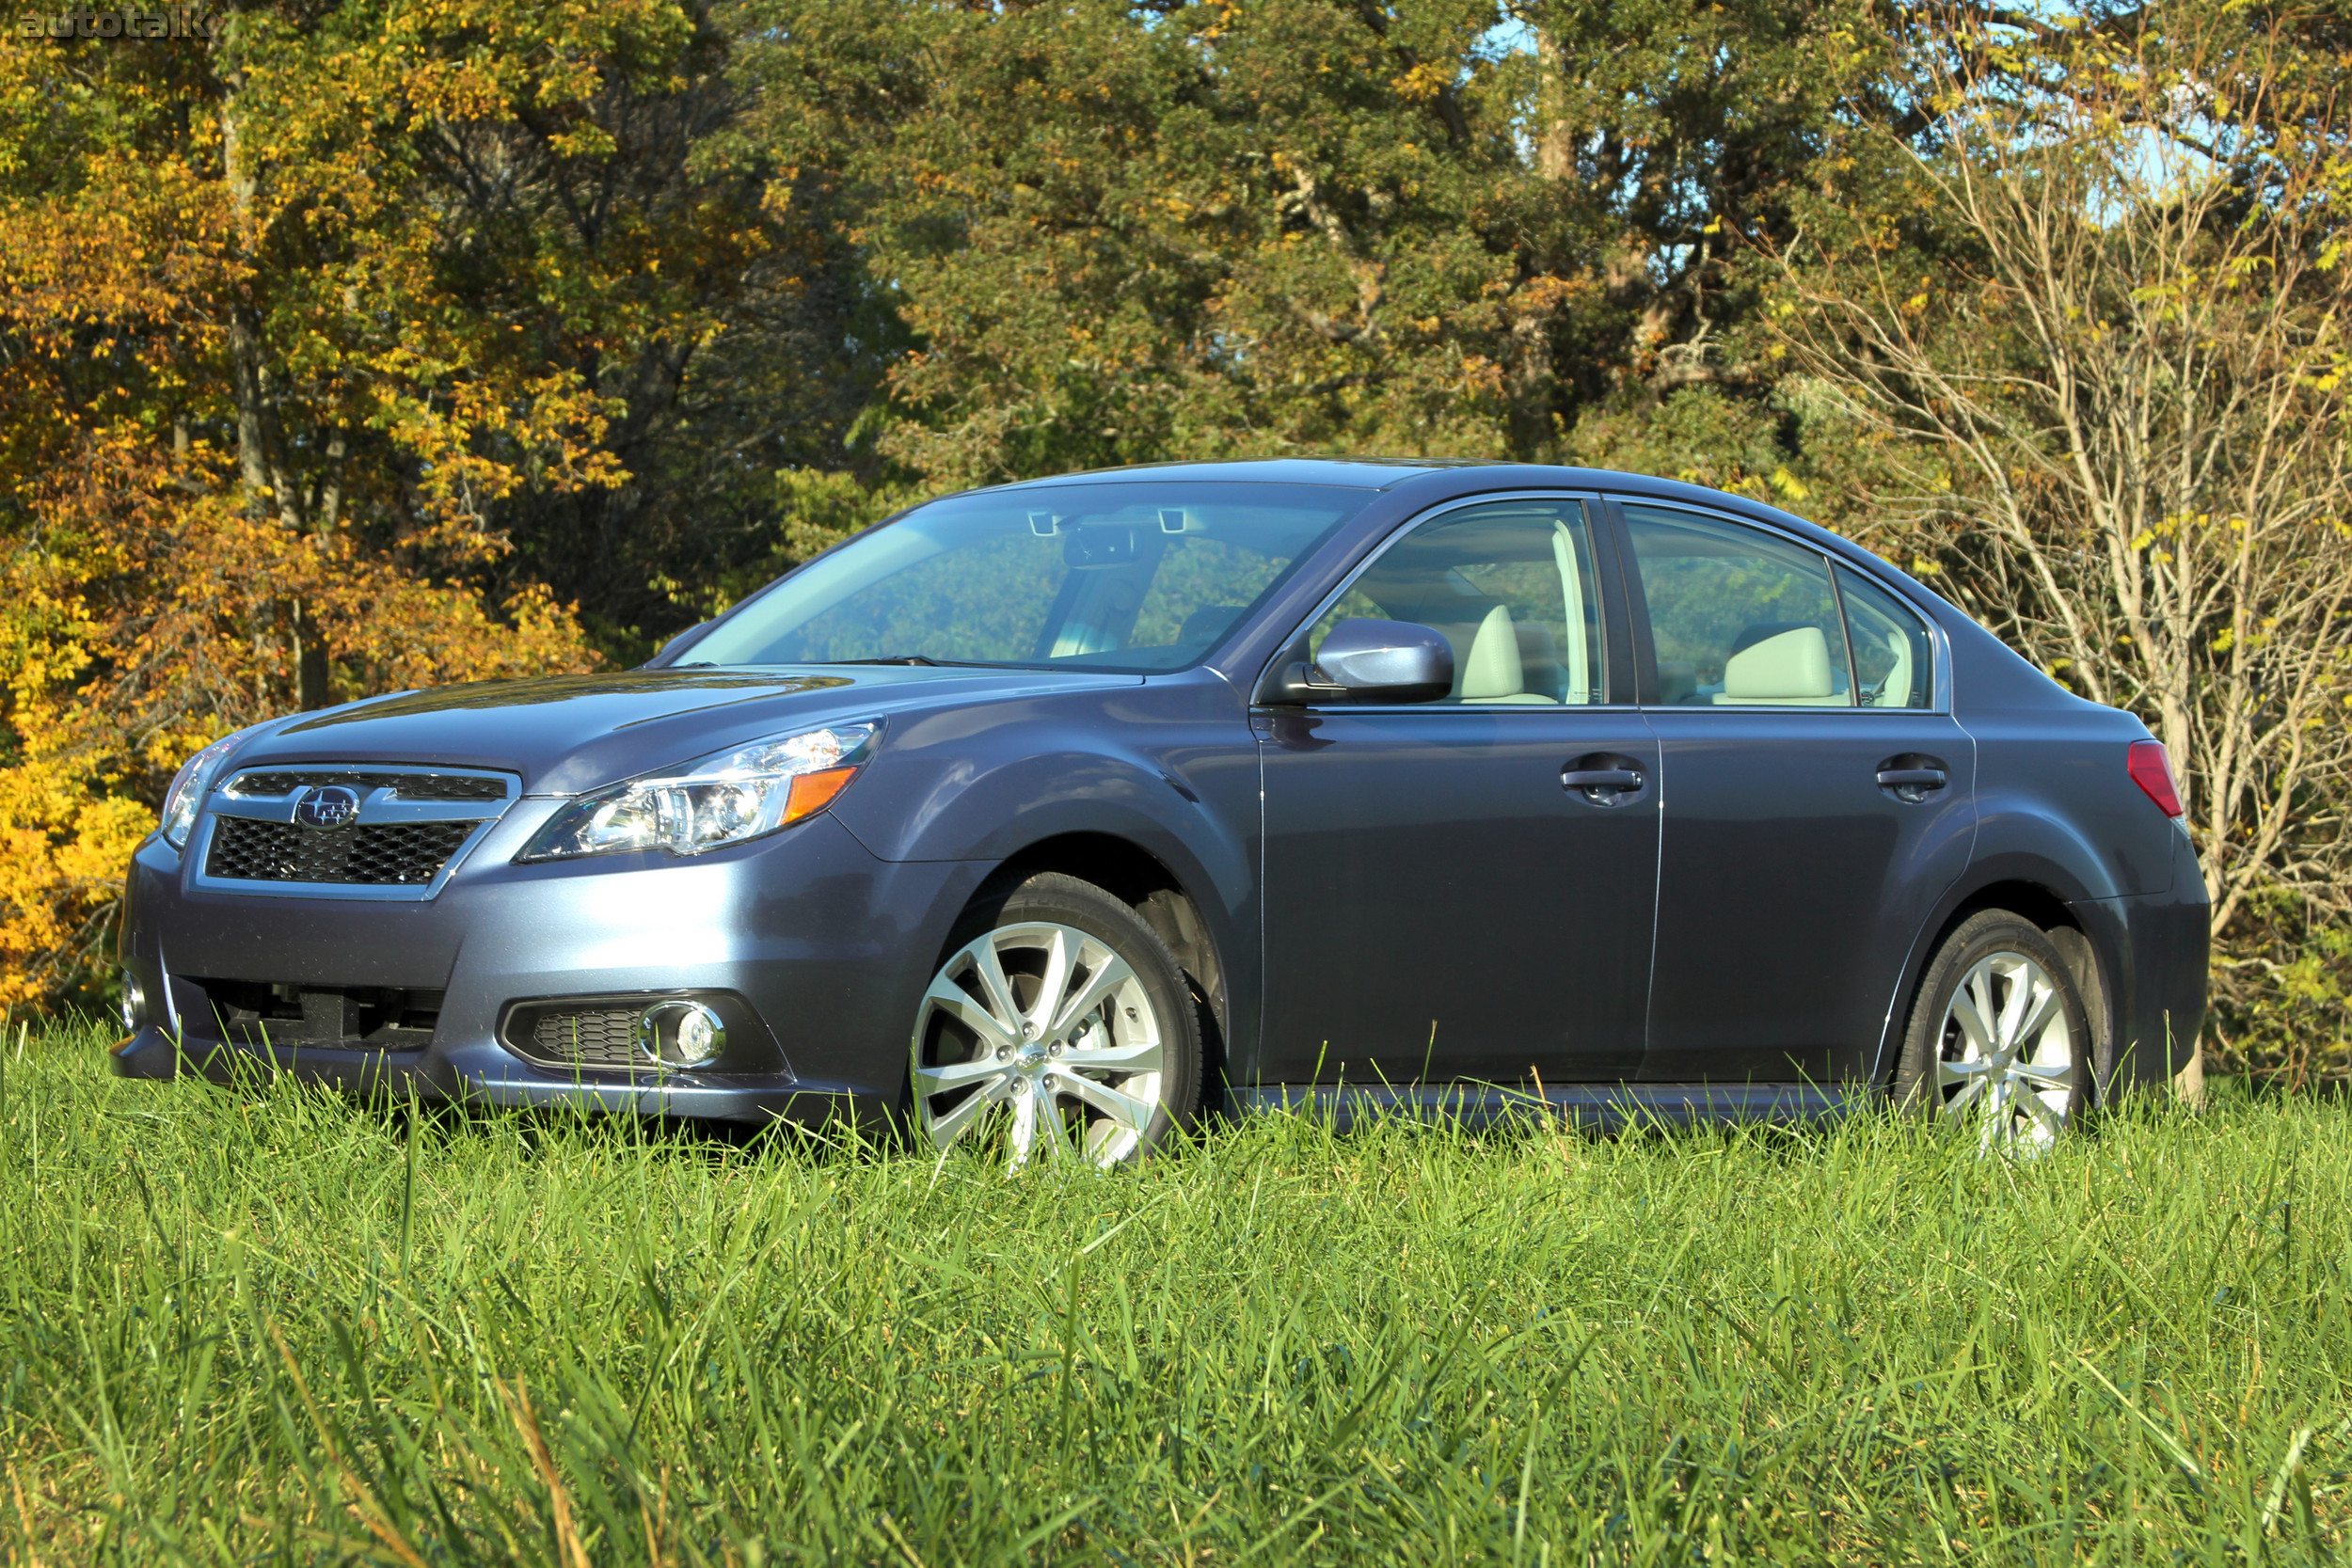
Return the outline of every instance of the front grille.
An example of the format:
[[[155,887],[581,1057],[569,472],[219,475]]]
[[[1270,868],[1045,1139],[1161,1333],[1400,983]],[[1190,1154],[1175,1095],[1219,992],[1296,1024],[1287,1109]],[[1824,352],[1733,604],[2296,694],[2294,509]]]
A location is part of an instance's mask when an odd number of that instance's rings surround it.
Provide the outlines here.
[[[507,781],[484,775],[375,772],[360,769],[305,768],[298,771],[253,771],[236,775],[226,787],[229,794],[241,799],[280,799],[306,785],[343,784],[364,793],[379,787],[391,786],[396,800],[410,801],[499,801],[507,799]]]
[[[231,879],[333,884],[421,885],[430,883],[479,822],[439,821],[351,826],[325,830],[237,816],[215,816],[206,870],[210,877]]]
[[[532,1053],[549,1061],[596,1069],[651,1068],[653,1064],[638,1053],[633,1036],[641,1008],[549,1009],[537,1014],[531,1026],[530,1042]]]

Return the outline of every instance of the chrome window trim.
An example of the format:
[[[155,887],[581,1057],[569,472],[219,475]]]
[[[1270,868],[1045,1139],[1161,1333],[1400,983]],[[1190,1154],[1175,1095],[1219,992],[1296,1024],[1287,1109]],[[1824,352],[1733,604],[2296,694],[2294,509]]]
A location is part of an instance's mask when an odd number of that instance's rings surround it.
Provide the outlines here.
[[[209,791],[183,858],[191,891],[244,896],[318,898],[380,902],[430,901],[521,797],[520,777],[503,770],[469,767],[345,762],[323,763],[247,763],[231,768],[226,780]],[[247,774],[262,773],[330,776],[356,773],[423,777],[467,777],[497,782],[503,792],[500,799],[467,801],[405,801],[388,798],[388,786],[378,785],[364,792],[354,826],[378,826],[437,821],[471,821],[478,824],[449,855],[433,879],[423,884],[294,882],[214,877],[207,870],[216,818],[230,816],[289,824],[294,822],[295,796],[246,797],[230,794],[228,786]]]
[[[1638,560],[1631,558],[1629,527],[1622,515],[1628,507],[1638,506],[1681,513],[1721,525],[1750,530],[1818,558],[1823,564],[1848,642],[1848,678],[1852,681],[1851,629],[1845,623],[1842,594],[1834,568],[1842,565],[1889,594],[1917,614],[1927,626],[1934,666],[1931,684],[1931,703],[1918,707],[1878,707],[1851,704],[1843,709],[1804,705],[1742,704],[1736,708],[1667,704],[1643,705],[1645,711],[1673,713],[1718,713],[1749,712],[1778,714],[1952,714],[1948,639],[1939,620],[1917,605],[1910,594],[1866,567],[1775,526],[1682,500],[1664,500],[1634,494],[1604,492],[1605,499],[1620,512],[1619,522],[1627,527],[1625,570],[1639,577]],[[1641,617],[1645,631],[1648,630],[1648,603],[1645,584]]]
[[[1350,568],[1340,583],[1282,638],[1250,684],[1249,691],[1257,692],[1289,648],[1349,592],[1356,581],[1407,535],[1424,524],[1448,514],[1476,506],[1529,500],[1575,500],[1584,509],[1588,546],[1607,519],[1596,516],[1594,504],[1603,498],[1599,490],[1530,489],[1482,493],[1441,501],[1397,523],[1371,552]],[[1304,705],[1304,711],[1355,715],[1445,712],[1541,714],[1629,713],[1639,711],[1638,704],[1516,705],[1432,701],[1413,704],[1319,703]],[[1606,612],[1604,609],[1599,647],[1604,687],[1615,684],[1610,669]],[[1597,558],[1591,562],[1596,590],[1605,607],[1613,596]],[[1251,699],[1253,712],[1275,706]]]

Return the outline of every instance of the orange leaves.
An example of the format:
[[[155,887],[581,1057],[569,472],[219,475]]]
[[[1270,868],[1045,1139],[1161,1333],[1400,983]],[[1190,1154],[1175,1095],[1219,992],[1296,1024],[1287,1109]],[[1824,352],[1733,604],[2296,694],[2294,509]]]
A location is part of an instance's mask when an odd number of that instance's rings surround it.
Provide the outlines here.
[[[585,669],[596,663],[571,606],[526,576],[563,555],[548,540],[630,479],[615,445],[648,439],[639,398],[664,398],[734,319],[711,295],[740,288],[772,245],[753,176],[682,174],[692,124],[714,124],[723,54],[676,0],[332,0],[301,12],[246,8],[209,50],[46,49],[0,52],[0,1006],[56,990],[102,955],[114,880],[176,764],[225,731],[294,708],[439,683]],[[635,565],[578,573],[595,590],[648,593]],[[599,620],[624,646],[637,637],[631,611]],[[766,298],[798,290],[781,257]]]
[[[129,851],[153,824],[151,802],[177,764],[209,739],[285,709],[293,684],[297,618],[317,629],[344,682],[338,698],[458,681],[584,670],[594,664],[569,610],[540,588],[524,588],[502,604],[502,621],[467,586],[434,580],[342,533],[298,533],[236,507],[204,451],[178,463],[135,428],[113,427],[79,440],[72,459],[17,490],[37,524],[0,564],[0,672],[19,757],[0,771],[0,1006],[51,995],[102,950]]]

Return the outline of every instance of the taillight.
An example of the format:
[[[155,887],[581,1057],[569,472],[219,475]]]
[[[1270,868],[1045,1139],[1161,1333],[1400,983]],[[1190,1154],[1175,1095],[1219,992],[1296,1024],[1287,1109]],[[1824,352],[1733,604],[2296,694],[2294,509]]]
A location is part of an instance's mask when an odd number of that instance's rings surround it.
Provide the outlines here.
[[[2177,818],[2183,815],[2184,809],[2169,768],[2167,751],[2160,742],[2151,739],[2131,742],[2127,755],[2127,769],[2132,779],[2168,816]]]

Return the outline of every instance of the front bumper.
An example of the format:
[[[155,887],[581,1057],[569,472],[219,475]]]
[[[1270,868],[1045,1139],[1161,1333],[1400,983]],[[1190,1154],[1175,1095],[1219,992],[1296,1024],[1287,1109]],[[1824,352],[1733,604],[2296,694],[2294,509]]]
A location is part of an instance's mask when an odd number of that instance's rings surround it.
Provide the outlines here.
[[[568,1105],[637,1114],[741,1120],[872,1119],[894,1113],[904,1091],[906,1032],[946,927],[978,872],[958,862],[882,862],[828,814],[759,842],[685,860],[659,853],[516,866],[510,857],[561,802],[525,800],[507,815],[429,900],[408,902],[219,893],[194,888],[176,851],[153,839],[134,857],[123,927],[121,961],[148,997],[148,1021],[112,1052],[113,1069],[126,1076],[169,1079],[184,1071],[224,1084],[257,1071],[283,1072],[322,1084],[499,1106]],[[729,1071],[600,1070],[533,1061],[502,1042],[500,1024],[511,1004],[547,998],[657,994],[683,990],[733,993],[755,1013],[771,1043],[726,1061]],[[428,1044],[389,1051],[354,1041],[229,1038],[200,981],[441,991]]]

